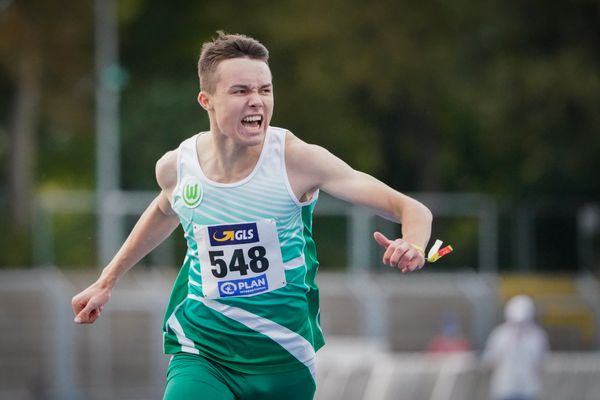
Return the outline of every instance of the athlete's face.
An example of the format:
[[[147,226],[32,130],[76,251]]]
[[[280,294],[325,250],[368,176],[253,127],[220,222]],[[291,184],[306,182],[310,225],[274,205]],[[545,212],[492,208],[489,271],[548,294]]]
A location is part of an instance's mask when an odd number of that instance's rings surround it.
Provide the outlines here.
[[[243,145],[254,145],[262,143],[264,137],[272,116],[274,103],[271,72],[267,64],[263,61],[246,58],[235,58],[220,62],[216,71],[216,86],[213,94],[201,92],[199,96],[199,101],[202,106],[209,111],[211,118],[211,129],[225,135]]]

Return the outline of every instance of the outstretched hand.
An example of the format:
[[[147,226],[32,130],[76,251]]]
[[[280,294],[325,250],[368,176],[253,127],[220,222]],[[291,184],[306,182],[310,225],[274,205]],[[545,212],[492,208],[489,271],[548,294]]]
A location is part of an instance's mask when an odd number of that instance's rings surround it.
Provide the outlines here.
[[[94,284],[72,298],[72,308],[75,315],[74,322],[78,324],[90,324],[95,322],[101,315],[103,307],[110,299],[111,291],[108,289],[98,287],[97,284]]]
[[[389,240],[386,236],[379,232],[374,232],[374,240],[385,250],[382,260],[384,264],[399,268],[403,273],[415,271],[422,268],[425,263],[425,257],[419,250],[410,243],[402,239]]]

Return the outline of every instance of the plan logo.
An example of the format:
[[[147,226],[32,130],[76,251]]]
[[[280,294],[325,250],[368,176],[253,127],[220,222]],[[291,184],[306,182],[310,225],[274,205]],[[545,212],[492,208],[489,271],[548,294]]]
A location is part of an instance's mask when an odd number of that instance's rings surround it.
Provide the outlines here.
[[[240,244],[260,242],[256,223],[245,223],[243,224],[237,224],[213,226],[209,226],[208,230],[211,246],[218,246]]]
[[[219,294],[221,298],[226,297],[255,295],[263,292],[268,291],[268,281],[265,273],[251,278],[219,282],[218,285]]]

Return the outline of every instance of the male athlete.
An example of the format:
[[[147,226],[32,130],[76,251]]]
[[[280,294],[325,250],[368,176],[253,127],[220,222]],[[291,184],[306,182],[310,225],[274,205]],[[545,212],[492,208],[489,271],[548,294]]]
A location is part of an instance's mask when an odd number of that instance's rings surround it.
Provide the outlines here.
[[[384,248],[383,262],[406,273],[421,268],[425,262],[423,250],[429,241],[432,215],[424,205],[392,189],[369,175],[355,170],[323,148],[306,143],[287,130],[270,126],[274,103],[272,78],[268,62],[268,51],[260,42],[243,35],[230,35],[220,32],[216,39],[203,45],[198,65],[201,90],[197,101],[209,114],[210,130],[187,139],[177,149],[166,153],[157,163],[156,176],[161,192],[142,215],[128,238],[113,259],[103,270],[98,280],[71,300],[76,323],[93,323],[100,315],[118,279],[181,225],[188,244],[187,254],[171,295],[163,328],[165,353],[173,355],[167,371],[166,400],[312,399],[315,391],[315,352],[325,343],[319,324],[318,290],[315,281],[318,265],[312,234],[312,214],[320,189],[343,200],[373,208],[382,216],[402,223],[402,238],[393,240],[376,231],[373,238]]]

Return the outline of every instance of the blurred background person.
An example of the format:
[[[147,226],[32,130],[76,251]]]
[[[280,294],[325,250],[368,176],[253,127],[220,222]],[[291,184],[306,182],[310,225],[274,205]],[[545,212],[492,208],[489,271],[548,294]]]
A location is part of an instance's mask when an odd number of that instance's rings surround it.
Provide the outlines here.
[[[492,371],[490,392],[493,400],[530,400],[539,399],[541,394],[541,381],[542,363],[549,350],[547,334],[542,328],[535,323],[535,307],[530,297],[525,295],[518,295],[513,297],[506,303],[504,311],[505,321],[491,332],[486,344],[482,358],[483,365]]]
[[[458,316],[455,312],[447,312],[442,315],[440,326],[440,331],[432,339],[428,344],[427,348],[427,352],[431,354],[439,354],[471,351],[471,345],[469,339],[463,334]]]

